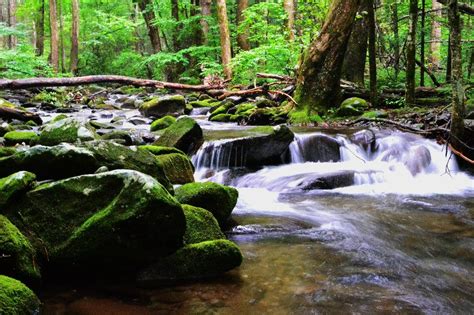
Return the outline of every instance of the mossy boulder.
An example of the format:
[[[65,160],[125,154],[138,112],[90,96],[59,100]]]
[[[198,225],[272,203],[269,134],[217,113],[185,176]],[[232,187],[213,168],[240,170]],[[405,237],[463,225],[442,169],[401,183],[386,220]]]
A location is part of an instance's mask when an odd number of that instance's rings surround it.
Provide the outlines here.
[[[27,231],[33,244],[47,250],[52,273],[56,266],[65,267],[64,271],[68,272],[72,269],[90,268],[92,273],[96,268],[117,269],[130,269],[174,251],[181,246],[186,224],[181,205],[167,192],[162,185],[150,176],[132,170],[117,170],[98,174],[80,176],[43,184],[25,194],[17,203],[6,209],[5,213],[20,230]]]
[[[184,96],[180,95],[175,95],[171,96],[167,96],[158,98],[154,98],[142,104],[139,108],[140,112],[145,116],[150,117],[162,117],[167,115],[178,116],[184,114],[186,102]]]
[[[62,179],[74,176],[94,173],[99,167],[106,166],[109,170],[120,169],[129,169],[138,171],[149,175],[153,177],[166,187],[169,191],[173,191],[172,186],[154,156],[145,150],[139,150],[135,148],[131,148],[109,141],[92,141],[83,144],[82,146],[77,146],[65,143],[51,147],[39,145],[16,153],[8,157],[0,158],[0,176],[7,176],[14,172],[25,170],[34,173],[40,180],[49,179]]]
[[[172,147],[161,146],[149,145],[142,145],[137,147],[139,148],[137,149],[144,150],[145,150],[155,155],[162,155],[169,154],[173,153],[184,154],[184,152],[176,148]]]
[[[6,145],[12,145],[24,143],[28,145],[30,144],[34,144],[39,138],[36,132],[32,131],[10,131],[5,134],[4,137]]]
[[[233,210],[237,202],[238,196],[238,191],[234,188],[211,182],[205,182],[203,183],[190,183],[177,188],[175,194],[176,199],[181,203],[203,208],[211,212],[222,227],[230,217]]]
[[[14,130],[11,125],[5,122],[1,124],[0,125],[0,137],[3,137],[7,132],[12,131]]]
[[[40,278],[40,272],[35,262],[36,253],[28,239],[4,216],[0,214],[0,274],[7,275],[21,280],[28,283],[36,283]]]
[[[274,101],[266,99],[261,99],[256,102],[255,106],[259,108],[273,107],[277,107],[278,105],[278,103]]]
[[[369,108],[368,102],[365,100],[357,97],[353,97],[347,99],[343,101],[339,107],[336,112],[336,115],[342,117],[352,116],[356,116],[360,115],[366,110]]]
[[[184,184],[194,182],[194,167],[192,163],[189,158],[185,155],[180,153],[171,153],[169,154],[165,154],[157,155],[156,158],[161,168],[164,172],[166,176],[172,184]]]
[[[3,275],[0,275],[0,313],[3,315],[20,315],[35,314],[39,313],[40,302],[36,295],[26,286],[21,282]]]
[[[172,116],[168,115],[153,121],[153,122],[150,127],[150,131],[156,131],[164,129],[170,126],[174,123],[176,122],[176,118]]]
[[[257,108],[255,104],[249,103],[244,103],[237,106],[236,105],[236,109],[235,114],[243,114],[248,112]]]
[[[211,108],[210,113],[209,119],[211,119],[216,116],[220,114],[224,114],[228,113],[229,110],[235,106],[233,102],[229,101],[224,101]]]
[[[212,98],[210,98],[208,99],[202,100],[190,102],[189,105],[190,105],[194,108],[212,107],[217,105],[221,103],[222,102]]]
[[[36,177],[35,174],[24,171],[20,171],[9,176],[5,178],[0,179],[0,211],[1,213],[1,208],[5,206],[12,198],[28,189],[33,187],[35,182]]]
[[[374,111],[370,111],[363,113],[362,118],[374,119],[375,118],[386,118],[388,117],[388,113],[386,111],[382,110],[376,110]]]
[[[150,286],[157,284],[163,281],[178,280],[200,279],[218,276],[241,265],[243,258],[239,248],[233,242],[226,240],[213,240],[194,244],[186,245],[173,254],[159,261],[138,274],[138,281],[141,285]]]
[[[229,114],[218,114],[216,115],[211,117],[209,120],[213,122],[230,122],[233,115]]]
[[[135,140],[130,133],[130,132],[123,130],[114,130],[101,136],[102,141],[103,140],[115,140],[121,144],[128,146],[133,145],[135,141]]]
[[[80,121],[73,118],[65,118],[54,122],[50,122],[42,127],[38,142],[38,143],[44,145],[53,146],[64,142],[69,143],[82,142],[86,141],[90,141],[98,138],[94,128],[88,124]]]
[[[18,151],[14,148],[10,147],[0,147],[0,158],[10,156],[16,153]]]
[[[186,220],[186,230],[183,238],[184,244],[193,244],[211,240],[225,239],[225,236],[222,232],[217,221],[211,212],[202,208],[196,207],[189,205],[183,205],[183,209]]]
[[[153,145],[160,146],[174,147],[179,149],[187,154],[191,154],[198,150],[203,142],[203,133],[201,128],[197,122],[193,119],[189,117],[181,117],[173,124],[165,130],[158,140],[153,143]]]

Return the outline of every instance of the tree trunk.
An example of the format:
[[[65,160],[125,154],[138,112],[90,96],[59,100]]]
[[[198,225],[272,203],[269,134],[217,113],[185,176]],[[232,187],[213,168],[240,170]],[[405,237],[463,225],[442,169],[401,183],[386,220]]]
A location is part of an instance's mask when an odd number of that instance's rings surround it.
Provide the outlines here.
[[[221,52],[223,68],[224,68],[224,74],[226,79],[231,79],[232,75],[232,71],[230,66],[231,56],[231,46],[229,28],[227,13],[226,2],[225,0],[217,0],[217,12],[220,32]]]
[[[440,19],[442,18],[442,5],[436,0],[432,0],[432,9],[433,11],[431,17],[432,18],[431,23],[431,33],[430,54],[430,58],[429,58],[431,66],[433,70],[437,70],[441,68],[440,57],[441,42],[442,36]]]
[[[139,6],[146,24],[151,43],[153,53],[157,53],[161,51],[161,40],[158,27],[153,24],[156,17],[153,8],[153,3],[149,0],[138,0],[138,4]]]
[[[448,52],[446,70],[446,83],[450,83],[452,78],[452,54],[451,41],[451,37],[449,37],[448,46]]]
[[[284,8],[287,15],[288,20],[287,21],[287,26],[288,34],[289,34],[288,38],[290,41],[294,41],[295,37],[295,5],[294,0],[284,0]]]
[[[8,0],[8,26],[15,28],[16,26],[16,1],[18,0]],[[17,44],[17,40],[16,36],[12,35],[8,35],[8,46],[11,50],[15,48]]]
[[[378,101],[377,100],[377,75],[376,52],[376,30],[375,9],[375,5],[374,0],[367,0],[368,4],[368,15],[369,37],[369,57],[370,79],[370,101],[373,106],[377,106]]]
[[[317,39],[312,42],[309,48],[302,57],[300,68],[297,79],[297,85],[295,93],[295,98],[299,108],[306,110],[308,114],[319,112],[324,112],[340,103],[340,80],[343,60],[354,21],[360,2],[359,0],[333,0],[329,13]]]
[[[394,36],[394,64],[395,76],[395,80],[398,80],[398,76],[400,71],[400,54],[401,56],[400,47],[400,41],[398,21],[398,0],[393,0],[393,2],[391,6],[392,8],[392,29]]]
[[[51,38],[50,42],[51,48],[51,55],[50,59],[54,72],[58,73],[59,65],[59,38],[57,18],[57,9],[56,0],[49,0],[49,4],[50,8],[49,12],[50,18]]]
[[[406,46],[406,58],[407,62],[406,73],[406,106],[415,106],[415,91],[416,85],[415,81],[416,61],[416,34],[418,15],[418,0],[410,0],[409,9],[409,28]]]
[[[5,3],[2,1],[0,1],[0,22],[8,24],[8,17],[6,13],[5,7]],[[0,48],[5,48],[6,44],[6,40],[5,37],[1,36],[0,37]]]
[[[201,0],[200,3],[201,10],[201,14],[203,17],[200,22],[202,29],[203,39],[203,43],[204,45],[208,43],[209,29],[209,23],[206,19],[210,17],[211,15],[211,8],[212,0]]]
[[[176,52],[182,49],[183,47],[182,43],[179,42],[179,35],[181,27],[179,26],[178,22],[180,21],[179,14],[179,4],[178,0],[171,0],[171,11],[173,19],[176,24],[173,30],[173,43],[174,51]]]
[[[60,56],[61,72],[65,72],[65,61],[66,57],[64,41],[64,20],[62,6],[62,1],[59,1],[58,6],[59,26],[59,40],[60,38],[59,46]]]
[[[80,13],[79,0],[72,0],[72,17],[71,38],[71,42],[70,65],[70,70],[74,75],[77,73],[79,56],[79,37],[80,17]]]
[[[471,79],[472,71],[473,73],[474,61],[474,46],[473,48],[472,46],[471,51],[469,62],[468,75],[468,79]]]
[[[462,71],[461,31],[461,22],[457,0],[450,0],[448,7],[448,14],[450,33],[450,41],[452,61],[452,101],[451,130],[452,138],[451,142],[454,147],[460,149],[461,147],[459,142],[463,140],[464,130],[464,117],[465,113],[464,100],[464,93]]]
[[[342,78],[355,83],[363,88],[365,85],[364,79],[368,45],[368,16],[364,14],[363,18],[356,20],[353,27],[344,59],[342,71]],[[362,1],[359,7],[358,11],[361,16],[364,12],[368,12],[368,7],[369,1]]]
[[[45,11],[44,0],[40,0],[39,8],[37,14],[35,21],[36,37],[36,41],[35,45],[36,49],[36,55],[41,57],[44,53],[44,40],[45,36],[44,31],[44,25]]]
[[[425,36],[426,14],[426,0],[422,0],[421,19],[420,43],[420,60],[421,64],[420,69],[420,86],[424,86],[425,84]]]
[[[246,29],[241,32],[238,32],[237,38],[237,42],[239,46],[242,50],[248,50],[250,49],[249,36],[248,29]],[[237,25],[240,26],[244,19],[244,12],[248,7],[248,0],[238,0],[237,11]]]

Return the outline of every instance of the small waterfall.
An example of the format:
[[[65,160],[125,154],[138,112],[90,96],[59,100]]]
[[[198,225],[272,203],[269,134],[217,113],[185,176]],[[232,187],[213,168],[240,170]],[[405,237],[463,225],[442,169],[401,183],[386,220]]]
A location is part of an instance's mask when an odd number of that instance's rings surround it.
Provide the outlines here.
[[[295,140],[290,144],[289,148],[291,163],[318,162],[338,162],[340,159],[340,145],[338,140],[321,133],[311,133],[309,134],[299,134],[295,135]]]
[[[209,168],[214,170],[219,169],[233,167],[241,167],[245,165],[246,158],[244,146],[236,145],[230,140],[218,140],[220,141],[205,142],[198,152],[192,157],[192,161],[196,168],[196,169]]]

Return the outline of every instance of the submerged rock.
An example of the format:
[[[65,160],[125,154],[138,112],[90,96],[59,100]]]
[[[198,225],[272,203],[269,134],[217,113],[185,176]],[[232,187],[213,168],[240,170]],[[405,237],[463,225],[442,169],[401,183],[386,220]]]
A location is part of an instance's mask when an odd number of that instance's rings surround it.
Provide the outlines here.
[[[19,281],[0,274],[0,307],[1,313],[7,315],[30,314],[35,314],[39,313],[40,302],[36,295],[27,287]]]
[[[52,265],[66,267],[63,271],[68,272],[75,267],[86,268],[129,269],[147,262],[154,257],[160,257],[172,252],[181,246],[185,228],[185,220],[181,206],[156,180],[147,175],[132,170],[116,170],[104,173],[80,176],[41,185],[26,194],[14,205],[6,209],[5,214],[22,230],[28,232],[33,244],[46,249],[49,254],[49,260]]]
[[[21,280],[28,283],[33,283],[38,281],[41,277],[38,267],[35,262],[36,253],[28,239],[4,216],[0,214],[0,274],[10,276]]]
[[[305,190],[317,190],[315,189],[329,190],[344,187],[352,186],[354,183],[354,171],[340,171],[333,173],[313,176],[309,176],[309,178],[305,178],[305,180],[300,184],[298,188]]]
[[[241,265],[243,258],[239,249],[233,242],[226,240],[213,240],[187,245],[171,255],[161,260],[139,273],[138,277],[138,281],[141,285],[148,286],[158,284],[163,281],[198,279],[213,277],[217,276]]]
[[[153,145],[160,146],[174,147],[186,153],[187,154],[191,154],[197,150],[202,145],[203,141],[203,133],[201,128],[197,122],[193,119],[189,117],[180,117],[176,122],[166,129],[157,141]]]
[[[238,191],[234,188],[210,182],[206,182],[204,183],[192,183],[184,185],[176,189],[175,196],[177,200],[181,203],[203,208],[211,212],[222,227],[230,217],[233,210],[237,202],[238,196]]]
[[[168,115],[176,116],[183,115],[185,110],[185,106],[186,102],[184,97],[180,95],[174,95],[158,98],[154,98],[151,100],[142,104],[139,108],[140,112],[145,116],[150,117],[162,117]]]
[[[53,122],[51,122],[43,126],[38,141],[39,144],[45,145],[52,146],[65,142],[70,143],[74,143],[78,141],[90,141],[98,138],[94,128],[88,124],[77,120],[72,118],[66,118]]]

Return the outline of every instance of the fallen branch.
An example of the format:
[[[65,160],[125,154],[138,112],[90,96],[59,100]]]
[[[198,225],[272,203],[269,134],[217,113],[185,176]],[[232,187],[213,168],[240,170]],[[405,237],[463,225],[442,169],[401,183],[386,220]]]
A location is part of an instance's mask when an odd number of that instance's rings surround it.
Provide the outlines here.
[[[0,118],[5,118],[3,119],[9,120],[14,119],[22,121],[33,121],[38,124],[42,125],[42,120],[39,115],[38,115],[34,113],[14,108],[10,107],[2,106],[0,106]]]
[[[430,78],[435,86],[438,87],[442,86],[441,85],[437,80],[436,76],[423,64],[417,59],[415,59],[416,64],[421,68],[422,68],[425,73],[427,73]]]
[[[116,83],[126,85],[130,85],[138,87],[148,87],[195,91],[202,91],[222,89],[222,85],[215,86],[207,85],[191,85],[159,81],[155,80],[141,79],[129,77],[112,75],[92,75],[94,76],[89,76],[66,78],[34,78],[28,79],[8,80],[6,79],[0,80],[0,89],[22,89],[48,87],[69,86],[74,86],[96,84],[107,84]]]
[[[257,73],[256,77],[259,78],[275,79],[278,80],[288,82],[294,82],[294,78],[293,78],[289,76],[273,74],[261,73]]]
[[[470,159],[464,155],[459,151],[454,148],[451,144],[448,144],[448,145],[450,149],[453,153],[467,162],[474,165],[474,160]]]

